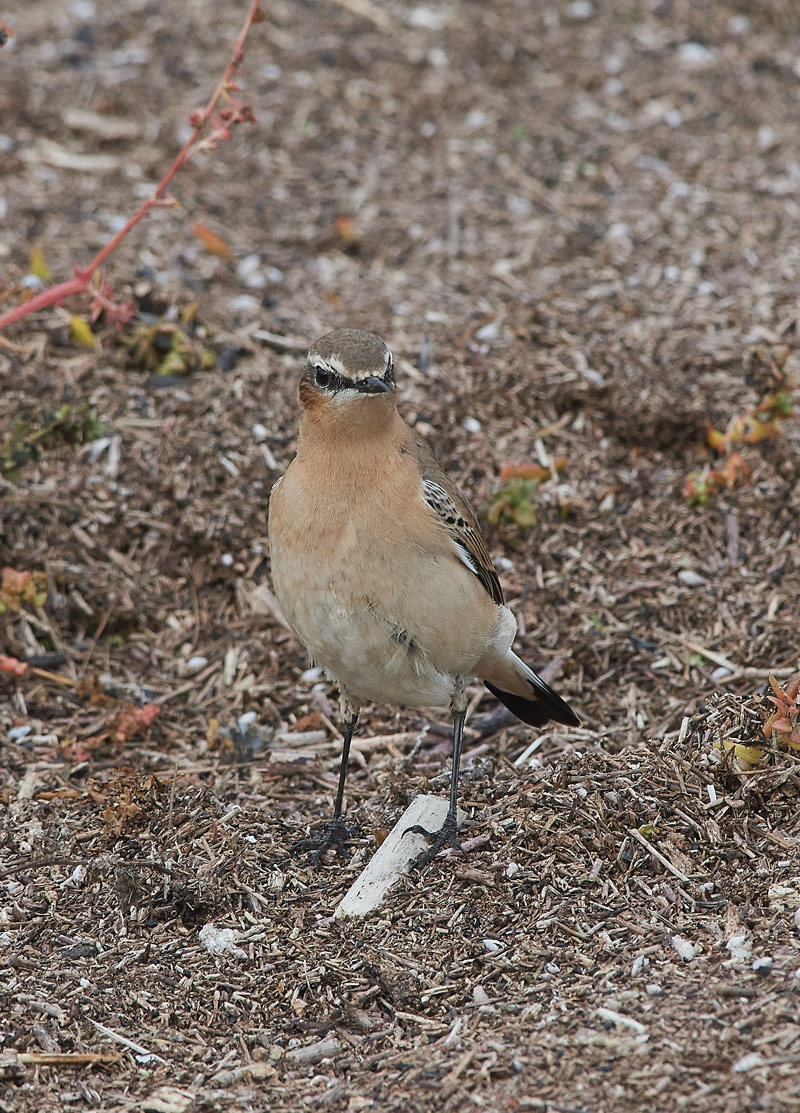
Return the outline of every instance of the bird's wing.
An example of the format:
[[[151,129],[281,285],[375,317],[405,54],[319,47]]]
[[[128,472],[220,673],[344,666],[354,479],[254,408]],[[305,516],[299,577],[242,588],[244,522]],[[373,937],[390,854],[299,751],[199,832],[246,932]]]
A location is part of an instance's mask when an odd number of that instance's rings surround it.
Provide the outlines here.
[[[446,529],[454,545],[456,555],[478,578],[495,603],[504,604],[503,594],[496,571],[491,560],[474,514],[469,504],[442,469],[429,446],[419,435],[415,435],[416,451],[422,477],[422,492],[424,500],[437,516]]]

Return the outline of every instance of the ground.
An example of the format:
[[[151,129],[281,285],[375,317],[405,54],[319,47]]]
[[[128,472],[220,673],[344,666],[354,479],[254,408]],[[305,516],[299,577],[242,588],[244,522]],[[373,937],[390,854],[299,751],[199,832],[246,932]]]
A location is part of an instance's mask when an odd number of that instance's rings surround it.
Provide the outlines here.
[[[92,348],[81,344],[69,316],[90,317],[86,300],[31,316],[8,331],[0,351],[0,565],[38,578],[4,583],[0,651],[29,665],[25,677],[0,677],[0,760],[2,767],[0,1098],[3,1110],[362,1110],[720,1111],[795,1110],[800,1100],[799,760],[792,749],[760,757],[772,672],[785,691],[800,663],[800,432],[797,421],[800,325],[800,33],[790,0],[386,3],[268,1],[249,39],[241,83],[258,119],[214,152],[198,155],[171,186],[181,207],[156,210],[109,260],[103,276],[137,311],[127,326],[98,320]],[[293,456],[301,352],[318,335],[345,324],[379,331],[395,350],[401,406],[475,504],[520,629],[518,648],[581,713],[582,728],[535,731],[495,715],[492,698],[475,687],[462,790],[472,851],[402,880],[376,915],[345,925],[332,912],[376,845],[418,791],[448,791],[447,717],[368,708],[346,792],[353,856],[314,868],[292,847],[330,813],[339,753],[335,692],[313,673],[270,596],[266,519],[270,486]],[[0,249],[6,274],[0,310],[18,302],[31,269],[64,279],[102,245],[158,179],[224,67],[245,3],[42,1],[1,11],[17,35],[0,57]]]

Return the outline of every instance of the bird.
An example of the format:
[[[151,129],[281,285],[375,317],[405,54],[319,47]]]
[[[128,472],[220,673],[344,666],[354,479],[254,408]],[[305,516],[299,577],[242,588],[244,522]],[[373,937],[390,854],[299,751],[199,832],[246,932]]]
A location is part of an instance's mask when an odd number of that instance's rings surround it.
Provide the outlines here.
[[[273,588],[286,620],[317,666],[338,684],[343,725],[343,749],[333,816],[319,838],[301,841],[317,865],[328,849],[344,855],[348,834],[341,812],[351,743],[364,702],[415,708],[450,708],[453,720],[453,749],[449,807],[439,832],[415,827],[431,845],[410,864],[420,870],[445,846],[464,852],[458,837],[457,793],[467,700],[466,683],[477,677],[522,722],[539,728],[551,720],[570,726],[580,725],[576,712],[511,649],[517,628],[471,506],[439,464],[427,441],[407,424],[397,410],[394,359],[385,342],[375,333],[344,327],[322,337],[311,345],[299,382],[300,423],[295,457],[271,490],[268,529]]]

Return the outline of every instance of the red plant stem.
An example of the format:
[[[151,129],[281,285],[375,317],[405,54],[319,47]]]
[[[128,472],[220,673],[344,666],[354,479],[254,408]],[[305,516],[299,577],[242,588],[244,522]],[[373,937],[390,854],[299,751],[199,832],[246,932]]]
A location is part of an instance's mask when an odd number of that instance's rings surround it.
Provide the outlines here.
[[[76,267],[74,277],[40,292],[26,302],[0,316],[0,331],[38,310],[63,302],[67,297],[86,292],[95,273],[138,223],[159,203],[172,179],[193,154],[193,150],[211,115],[229,83],[234,70],[242,63],[244,42],[259,9],[260,0],[251,0],[250,8],[233,48],[226,68],[214,92],[205,108],[193,117],[195,122],[191,136],[187,140],[158,184],[152,195],[145,200],[120,231],[116,233],[84,268]]]

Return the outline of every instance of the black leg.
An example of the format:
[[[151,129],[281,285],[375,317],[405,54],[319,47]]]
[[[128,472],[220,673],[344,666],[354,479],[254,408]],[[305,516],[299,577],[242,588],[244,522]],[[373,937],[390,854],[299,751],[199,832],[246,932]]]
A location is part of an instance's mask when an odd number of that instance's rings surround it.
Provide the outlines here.
[[[342,817],[342,806],[352,738],[358,721],[358,714],[346,711],[344,723],[345,727],[343,743],[343,750],[333,817],[326,825],[324,830],[319,838],[302,840],[295,845],[294,850],[309,850],[312,863],[318,867],[322,855],[331,847],[335,847],[338,856],[343,857],[346,852],[348,832]]]
[[[459,771],[466,709],[454,711],[454,737],[449,808],[441,829],[437,832],[431,832],[419,825],[410,826],[403,835],[411,832],[420,833],[432,840],[431,846],[411,863],[411,869],[421,869],[426,865],[446,846],[459,850],[463,855],[463,849],[457,835],[458,827],[457,808]]]

